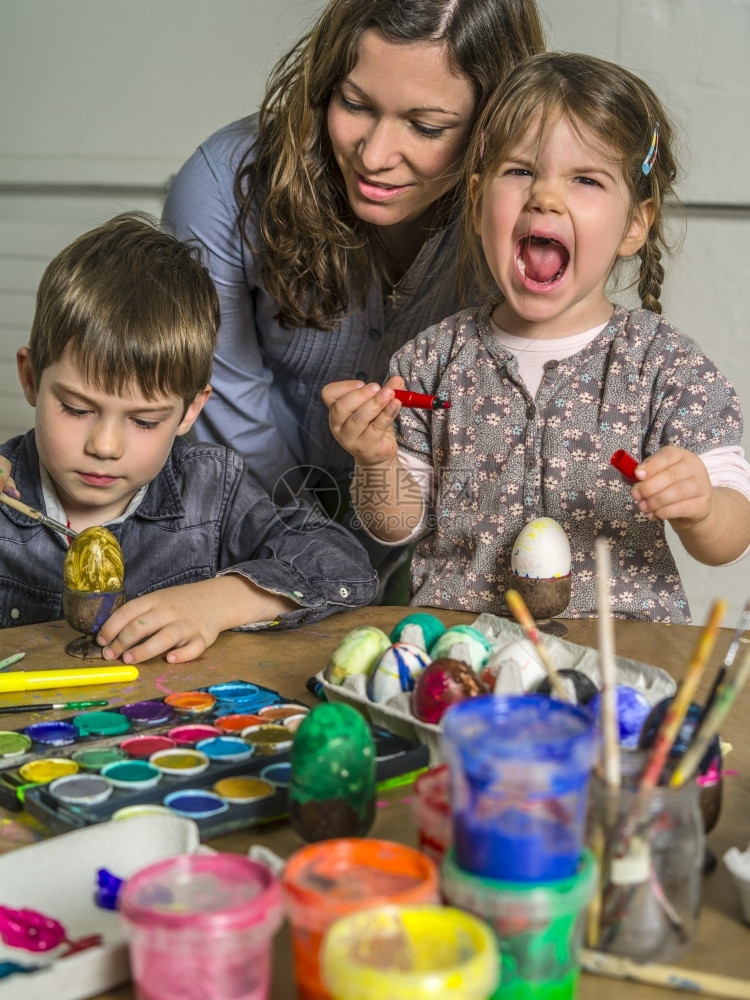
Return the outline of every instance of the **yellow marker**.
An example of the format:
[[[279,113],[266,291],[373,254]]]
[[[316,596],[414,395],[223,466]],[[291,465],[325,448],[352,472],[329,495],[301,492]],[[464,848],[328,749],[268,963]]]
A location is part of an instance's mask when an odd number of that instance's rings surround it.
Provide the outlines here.
[[[101,684],[133,681],[139,677],[139,670],[135,666],[120,665],[109,667],[85,667],[69,669],[32,671],[20,671],[0,673],[0,693],[59,688],[75,686],[92,686]],[[34,709],[32,704],[29,708]]]

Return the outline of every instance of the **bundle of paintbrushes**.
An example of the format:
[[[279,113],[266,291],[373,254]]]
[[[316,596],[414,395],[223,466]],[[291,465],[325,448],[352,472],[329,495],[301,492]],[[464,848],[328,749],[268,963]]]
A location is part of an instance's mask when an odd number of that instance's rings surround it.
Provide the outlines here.
[[[639,961],[669,961],[683,952],[690,945],[700,902],[705,833],[699,805],[700,788],[695,780],[714,742],[718,745],[718,731],[750,672],[750,660],[746,646],[738,656],[750,615],[750,603],[744,610],[704,707],[692,701],[714,645],[727,604],[716,600],[675,697],[663,706],[663,716],[651,740],[641,740],[647,751],[623,756],[621,761],[611,759],[617,739],[607,732],[607,716],[603,714],[602,725],[605,731],[603,772],[592,783],[588,838],[601,867],[601,892],[590,913],[588,944]],[[606,651],[606,640],[602,648],[602,672],[606,683]],[[720,754],[717,781],[721,770]]]

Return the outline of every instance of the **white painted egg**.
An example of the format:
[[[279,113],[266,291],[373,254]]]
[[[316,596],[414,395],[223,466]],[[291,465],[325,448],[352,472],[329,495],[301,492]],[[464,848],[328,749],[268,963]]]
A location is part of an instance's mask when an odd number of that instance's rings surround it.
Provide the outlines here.
[[[528,522],[518,535],[513,545],[511,556],[511,567],[513,572],[520,576],[538,579],[549,579],[567,576],[571,568],[571,550],[568,538],[561,526],[553,518],[541,517]]]
[[[493,690],[496,686],[486,678],[485,674],[492,675],[493,681],[503,672],[507,670],[511,665],[517,668],[520,678],[522,692],[532,691],[536,686],[547,674],[541,662],[538,651],[532,642],[526,638],[520,638],[504,645],[493,652],[488,659],[483,669],[482,678]]]
[[[413,690],[416,680],[431,660],[427,652],[415,644],[403,642],[394,644],[383,652],[376,662],[368,679],[367,688],[368,697],[374,702],[383,703],[400,693]]]

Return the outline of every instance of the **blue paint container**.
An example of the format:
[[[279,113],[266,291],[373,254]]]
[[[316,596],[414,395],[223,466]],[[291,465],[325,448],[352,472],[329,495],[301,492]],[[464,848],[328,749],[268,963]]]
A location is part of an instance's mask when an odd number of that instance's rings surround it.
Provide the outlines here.
[[[24,731],[27,736],[38,743],[50,746],[60,746],[74,744],[79,738],[80,734],[78,729],[74,724],[64,721],[48,721],[33,724],[27,727]]]
[[[194,819],[208,818],[228,810],[229,806],[227,801],[217,794],[197,788],[175,791],[167,795],[163,801],[165,806],[182,816]]]
[[[591,717],[578,707],[540,695],[483,695],[452,706],[443,718],[444,746],[450,770],[454,844],[457,862],[466,871],[486,878],[527,882],[568,878],[576,872],[583,845],[589,775],[598,749],[598,731]]]

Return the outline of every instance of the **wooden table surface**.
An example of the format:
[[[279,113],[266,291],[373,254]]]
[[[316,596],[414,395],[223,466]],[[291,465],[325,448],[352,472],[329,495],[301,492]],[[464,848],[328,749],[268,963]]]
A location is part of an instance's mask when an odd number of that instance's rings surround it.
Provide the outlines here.
[[[330,653],[349,630],[363,624],[377,625],[387,632],[408,612],[402,607],[372,607],[336,615],[316,625],[280,633],[224,633],[201,659],[185,665],[170,665],[158,658],[140,666],[140,678],[134,683],[85,688],[85,698],[109,698],[112,706],[241,677],[277,689],[288,698],[315,703],[305,686],[306,679],[326,665]],[[681,967],[750,980],[750,927],[743,922],[736,888],[720,859],[716,870],[704,879],[703,905],[696,945],[680,963]],[[731,845],[745,850],[750,840],[750,744],[746,731],[750,723],[750,690],[743,691],[722,730],[722,738],[734,746],[724,765],[740,774],[724,778],[724,798],[720,820],[707,839],[719,859]],[[619,621],[615,625],[616,653],[663,667],[679,681],[700,635],[698,627]],[[63,621],[0,631],[0,658],[22,650],[27,655],[17,666],[29,670],[69,667],[77,664],[63,652],[65,644],[76,634]],[[265,845],[284,858],[303,844],[285,822],[214,838],[209,843],[216,849],[244,854],[253,843]],[[409,786],[383,792],[371,836],[415,844],[415,835],[408,815]],[[577,995],[583,1000],[664,1000],[664,989],[583,974]],[[288,931],[285,926],[275,939],[272,1000],[295,1000]],[[76,699],[82,688],[29,694],[0,694],[0,705]],[[728,647],[732,629],[724,628],[719,637],[698,696],[702,698]],[[570,642],[596,646],[596,621],[568,621]],[[474,622],[474,614],[423,609],[437,614],[445,625]],[[100,1000],[133,1000],[133,989],[129,983],[102,995]],[[41,718],[33,714],[6,716],[7,727],[19,728]],[[65,712],[45,713],[44,718],[64,717]]]

